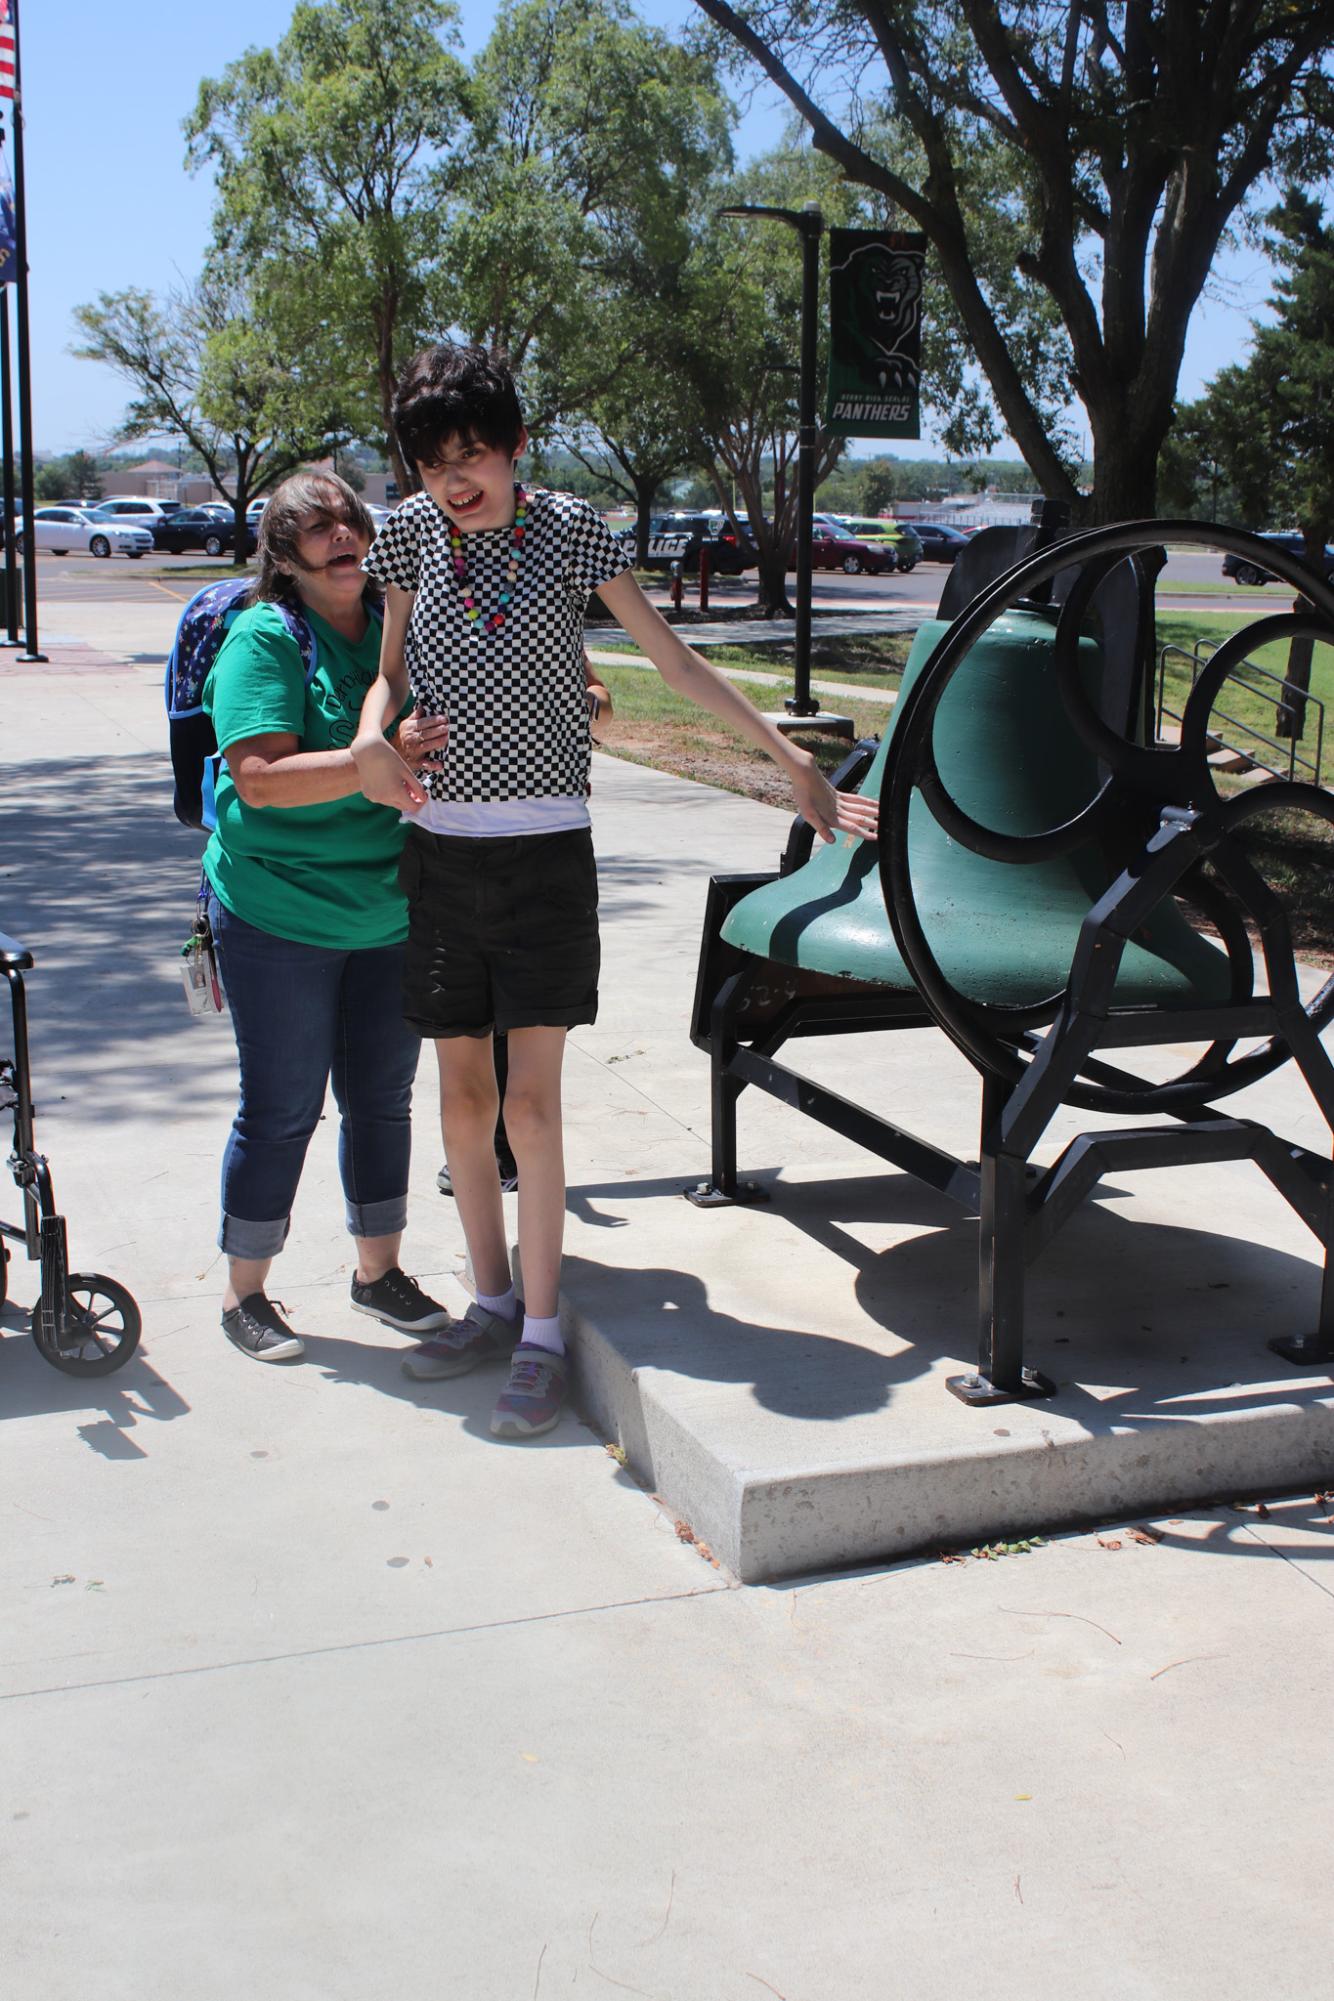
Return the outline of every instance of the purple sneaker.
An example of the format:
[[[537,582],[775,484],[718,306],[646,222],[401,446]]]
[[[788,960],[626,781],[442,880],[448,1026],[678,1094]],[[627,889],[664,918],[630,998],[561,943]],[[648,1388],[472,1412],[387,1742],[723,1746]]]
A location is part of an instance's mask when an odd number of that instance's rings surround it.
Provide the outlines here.
[[[508,1381],[492,1413],[490,1428],[494,1436],[515,1440],[531,1438],[552,1429],[558,1421],[567,1393],[570,1365],[568,1355],[557,1354],[537,1344],[520,1342],[513,1353]]]
[[[508,1320],[474,1303],[463,1318],[423,1343],[405,1358],[402,1364],[403,1373],[416,1380],[440,1380],[460,1375],[489,1360],[506,1358],[514,1348],[523,1325],[523,1304],[519,1302],[515,1319]]]

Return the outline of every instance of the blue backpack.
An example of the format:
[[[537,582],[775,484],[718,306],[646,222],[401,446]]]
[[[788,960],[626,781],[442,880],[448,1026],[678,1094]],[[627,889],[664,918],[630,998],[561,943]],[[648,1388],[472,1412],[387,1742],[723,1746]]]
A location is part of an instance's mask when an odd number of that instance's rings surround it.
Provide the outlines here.
[[[220,758],[213,725],[201,706],[205,682],[229,628],[251,599],[252,579],[236,578],[205,586],[184,608],[167,663],[164,688],[174,783],[173,811],[182,825],[209,830],[215,825],[215,790]],[[319,663],[315,633],[299,613],[276,601],[273,605],[299,647],[308,687]]]

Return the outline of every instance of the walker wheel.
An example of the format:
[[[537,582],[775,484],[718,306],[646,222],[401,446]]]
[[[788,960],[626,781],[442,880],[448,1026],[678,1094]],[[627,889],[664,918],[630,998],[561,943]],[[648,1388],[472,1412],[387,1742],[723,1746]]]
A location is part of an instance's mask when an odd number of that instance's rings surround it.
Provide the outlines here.
[[[130,1292],[116,1281],[101,1274],[71,1274],[67,1281],[66,1308],[55,1344],[49,1343],[42,1331],[40,1302],[31,1309],[31,1328],[34,1341],[45,1359],[63,1372],[79,1376],[100,1376],[113,1372],[129,1360],[138,1345],[142,1324],[139,1308]]]

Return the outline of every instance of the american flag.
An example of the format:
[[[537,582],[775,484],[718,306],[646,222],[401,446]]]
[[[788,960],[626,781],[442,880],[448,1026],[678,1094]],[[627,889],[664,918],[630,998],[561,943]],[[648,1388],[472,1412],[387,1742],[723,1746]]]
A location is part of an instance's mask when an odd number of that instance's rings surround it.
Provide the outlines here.
[[[0,0],[0,99],[14,100],[16,95],[15,54],[15,34],[11,0]]]

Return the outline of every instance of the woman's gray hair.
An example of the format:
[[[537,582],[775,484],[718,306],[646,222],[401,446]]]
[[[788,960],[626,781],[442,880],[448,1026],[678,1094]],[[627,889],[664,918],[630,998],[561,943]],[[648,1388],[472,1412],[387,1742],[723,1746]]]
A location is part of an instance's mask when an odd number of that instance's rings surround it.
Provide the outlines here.
[[[293,474],[275,489],[261,513],[258,532],[257,573],[249,601],[299,603],[295,577],[304,569],[296,550],[302,530],[339,520],[372,542],[376,533],[371,516],[357,493],[340,477],[331,471],[307,470]]]

